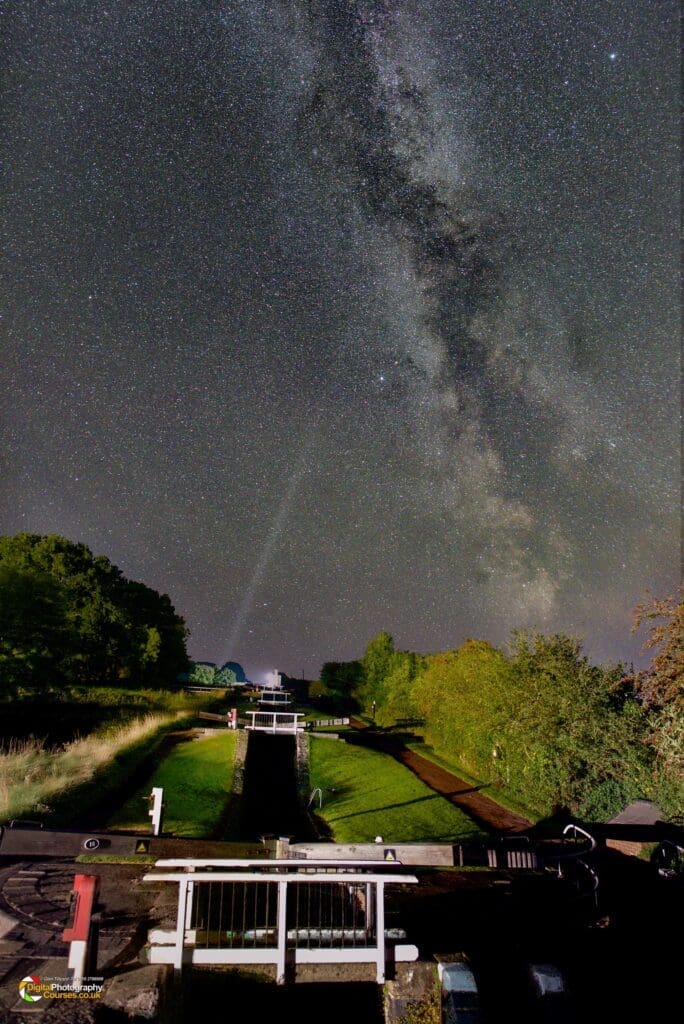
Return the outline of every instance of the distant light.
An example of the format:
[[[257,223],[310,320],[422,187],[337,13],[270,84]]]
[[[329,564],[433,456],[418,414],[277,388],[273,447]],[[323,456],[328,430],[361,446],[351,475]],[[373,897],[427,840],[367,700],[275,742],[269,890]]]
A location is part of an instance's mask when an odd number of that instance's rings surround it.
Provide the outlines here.
[[[616,60],[618,55],[617,52],[612,52],[609,54],[609,58],[612,62]]]

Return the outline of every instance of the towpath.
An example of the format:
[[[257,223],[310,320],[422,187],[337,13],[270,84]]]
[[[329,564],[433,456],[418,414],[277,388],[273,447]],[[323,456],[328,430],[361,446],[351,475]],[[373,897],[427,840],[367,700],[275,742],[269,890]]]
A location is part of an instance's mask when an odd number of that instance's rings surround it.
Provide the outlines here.
[[[466,782],[450,771],[407,748],[399,738],[372,728],[360,719],[352,717],[349,724],[356,730],[355,741],[389,754],[407,767],[432,789],[460,808],[486,830],[496,832],[522,832],[532,827],[533,822],[502,806],[480,791],[480,788]]]

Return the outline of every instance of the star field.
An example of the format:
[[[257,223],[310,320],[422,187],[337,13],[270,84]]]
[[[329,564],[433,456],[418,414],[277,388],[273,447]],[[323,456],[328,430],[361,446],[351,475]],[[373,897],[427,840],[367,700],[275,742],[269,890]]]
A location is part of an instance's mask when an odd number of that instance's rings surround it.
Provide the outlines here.
[[[374,633],[386,627],[400,647],[435,651],[476,635],[503,644],[514,627],[581,634],[595,658],[631,658],[630,611],[648,590],[665,594],[679,579],[678,11],[673,3],[576,0],[544,4],[399,0],[249,0],[118,4],[69,0],[19,0],[2,6],[0,250],[0,532],[57,532],[107,555],[129,576],[167,593],[191,630],[189,652],[198,659],[241,661],[254,674],[273,668],[315,677],[322,661],[356,656]]]

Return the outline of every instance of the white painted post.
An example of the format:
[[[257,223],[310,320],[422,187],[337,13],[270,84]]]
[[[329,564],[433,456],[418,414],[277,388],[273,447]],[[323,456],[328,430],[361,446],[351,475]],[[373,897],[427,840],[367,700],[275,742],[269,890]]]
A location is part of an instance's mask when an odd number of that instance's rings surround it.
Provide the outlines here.
[[[192,907],[194,895],[194,882],[190,879],[187,885],[185,919],[185,927],[186,929],[192,924]],[[194,867],[190,867],[189,870],[191,873],[195,871]]]
[[[161,833],[162,825],[163,803],[163,788],[159,787],[153,787],[150,797],[152,804],[148,812],[152,820],[152,835],[157,836]]]
[[[366,931],[367,935],[372,930],[373,924],[373,907],[372,896],[373,896],[371,883],[367,882],[365,887],[366,891],[365,905],[366,917]]]
[[[276,982],[280,985],[285,983],[286,956],[287,936],[287,881],[278,881],[278,939],[276,973]]]
[[[72,982],[76,987],[80,988],[85,972],[86,961],[88,954],[88,942],[85,940],[73,940],[70,944],[68,959],[68,966],[73,972]]]
[[[187,878],[182,878],[179,882],[178,905],[177,913],[176,936],[174,955],[172,962],[175,970],[182,970],[185,938],[185,934],[187,907],[187,896],[189,881]]]
[[[379,881],[375,883],[376,897],[376,914],[375,918],[376,924],[377,964],[376,980],[378,984],[384,984],[385,978],[385,924],[384,901],[384,882]]]

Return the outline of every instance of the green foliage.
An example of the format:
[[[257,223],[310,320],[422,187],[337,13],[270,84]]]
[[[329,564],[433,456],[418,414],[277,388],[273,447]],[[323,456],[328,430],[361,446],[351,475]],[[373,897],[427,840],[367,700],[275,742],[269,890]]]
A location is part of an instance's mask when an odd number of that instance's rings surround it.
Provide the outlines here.
[[[12,690],[35,679],[54,677],[58,669],[58,651],[69,651],[72,637],[66,614],[66,607],[58,583],[46,573],[32,568],[24,568],[0,563],[0,674],[5,690]]]
[[[354,695],[357,705],[367,712],[374,712],[377,724],[389,726],[408,718],[414,718],[417,713],[412,697],[413,682],[424,665],[424,660],[419,654],[395,650],[393,640],[389,633],[382,631],[369,642],[361,661],[346,663],[330,663],[324,666],[321,678],[325,685],[338,685],[343,679],[348,692]],[[335,683],[327,683],[331,678]]]
[[[322,689],[321,697],[326,698],[332,709],[343,710],[355,710],[358,706],[356,697],[363,675],[362,666],[360,660],[350,662],[328,662],[323,665],[320,677],[320,682]]]
[[[362,660],[362,680],[359,690],[362,706],[367,709],[371,707],[374,701],[380,705],[384,694],[383,687],[385,679],[389,676],[393,665],[394,645],[391,635],[383,630],[368,643],[367,647]]]
[[[506,770],[501,742],[505,723],[512,676],[511,666],[503,654],[483,641],[469,640],[458,650],[430,657],[414,688],[414,701],[426,722],[425,739],[438,750],[455,752],[459,762],[475,776],[490,781]]]
[[[217,673],[217,666],[212,663],[195,661],[190,663],[190,668],[188,674],[188,683],[199,686],[214,686]]]
[[[95,557],[85,545],[73,543],[56,535],[44,536],[24,533],[0,538],[0,674],[5,689],[22,685],[75,684],[94,683],[109,685],[133,679],[137,685],[160,686],[174,679],[188,665],[185,649],[186,630],[182,619],[176,615],[169,599],[141,583],[126,580],[119,569],[102,556]]]
[[[227,688],[231,686],[237,682],[237,673],[231,668],[225,665],[217,670],[214,680],[214,685]]]
[[[627,800],[640,796],[647,780],[646,757],[643,744],[644,717],[639,706],[620,692],[621,667],[593,667],[582,654],[579,640],[561,635],[550,636],[517,634],[514,638],[512,664],[514,675],[506,711],[505,750],[510,766],[511,786],[526,801],[550,811],[565,807],[582,814],[596,804],[595,789],[616,792],[615,787],[606,789],[606,782],[620,783]]]
[[[563,635],[515,634],[509,656],[484,641],[468,640],[457,650],[426,657],[395,650],[391,636],[383,631],[369,643],[357,673],[356,696],[367,713],[375,707],[375,724],[387,727],[403,720],[422,721],[425,741],[447,760],[461,766],[468,774],[505,792],[509,799],[547,816],[563,808],[587,817],[610,817],[625,803],[640,796],[657,795],[664,807],[673,808],[681,798],[681,760],[683,720],[676,703],[650,709],[624,684],[621,666],[594,667],[583,654],[579,640]],[[657,737],[657,757],[648,747],[649,732],[654,745]]]
[[[406,1013],[399,1019],[398,1024],[438,1024],[442,1021],[441,1002],[438,996],[432,996],[428,1001],[412,1003],[408,1006]]]
[[[648,710],[648,742],[654,758],[653,795],[666,814],[679,815],[684,814],[684,603],[681,590],[679,595],[657,598],[636,608],[633,632],[648,622],[648,635],[643,649],[654,652],[649,666],[627,681],[632,684],[639,699]]]

